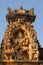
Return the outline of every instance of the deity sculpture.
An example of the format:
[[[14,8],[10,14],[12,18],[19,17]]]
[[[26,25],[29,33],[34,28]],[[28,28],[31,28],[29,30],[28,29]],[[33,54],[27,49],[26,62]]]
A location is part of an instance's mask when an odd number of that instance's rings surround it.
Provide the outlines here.
[[[32,44],[29,44],[29,58],[30,60],[34,60],[37,59],[38,61],[39,55],[38,44],[33,42]]]
[[[12,60],[12,54],[14,53],[13,46],[12,48],[9,41],[4,47],[3,50],[3,58],[7,60]]]

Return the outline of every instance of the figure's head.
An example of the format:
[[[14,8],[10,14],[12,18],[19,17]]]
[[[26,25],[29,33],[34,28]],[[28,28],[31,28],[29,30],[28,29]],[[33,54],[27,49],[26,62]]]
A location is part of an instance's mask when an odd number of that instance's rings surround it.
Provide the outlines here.
[[[19,35],[19,38],[22,38],[22,35],[21,30],[18,35]]]
[[[7,48],[10,49],[11,47],[10,43],[7,43]]]
[[[10,40],[8,38],[7,42],[7,46],[9,49],[11,45],[10,44]]]

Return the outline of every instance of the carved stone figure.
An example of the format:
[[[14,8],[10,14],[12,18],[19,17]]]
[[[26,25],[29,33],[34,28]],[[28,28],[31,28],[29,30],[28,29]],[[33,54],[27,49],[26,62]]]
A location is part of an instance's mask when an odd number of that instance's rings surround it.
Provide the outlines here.
[[[29,44],[29,58],[30,60],[34,60],[37,59],[38,61],[39,55],[38,44],[33,42],[32,44]]]
[[[12,56],[13,52],[14,52],[13,47],[12,48],[9,42],[8,42],[3,49],[3,55],[4,59],[8,60],[12,60]]]

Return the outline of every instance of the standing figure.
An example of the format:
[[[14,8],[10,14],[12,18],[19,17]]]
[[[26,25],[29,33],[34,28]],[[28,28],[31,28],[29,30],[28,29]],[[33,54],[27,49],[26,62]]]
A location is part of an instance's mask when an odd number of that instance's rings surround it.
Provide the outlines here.
[[[32,60],[36,60],[34,59],[38,60],[39,56],[38,44],[39,43],[34,43],[34,42],[31,44],[29,44],[29,59]]]

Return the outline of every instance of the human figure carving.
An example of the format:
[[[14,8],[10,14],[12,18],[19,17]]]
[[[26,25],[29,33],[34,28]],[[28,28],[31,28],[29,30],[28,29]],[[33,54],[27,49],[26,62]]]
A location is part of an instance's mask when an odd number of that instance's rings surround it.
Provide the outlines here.
[[[8,60],[12,60],[12,56],[13,52],[14,52],[13,47],[12,48],[9,42],[8,42],[3,50],[3,54],[5,59]]]
[[[35,59],[39,60],[38,59],[39,55],[38,44],[36,43],[32,43],[34,44],[29,44],[29,58],[30,60]]]

